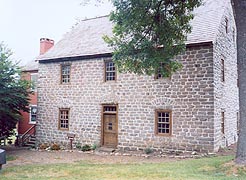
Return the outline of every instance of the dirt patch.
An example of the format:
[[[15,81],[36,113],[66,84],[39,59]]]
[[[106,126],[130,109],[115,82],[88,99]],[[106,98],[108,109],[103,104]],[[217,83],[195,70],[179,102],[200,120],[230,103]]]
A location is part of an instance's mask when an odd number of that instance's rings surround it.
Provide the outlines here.
[[[125,163],[157,163],[169,161],[178,161],[182,159],[199,158],[199,157],[208,156],[209,154],[201,154],[194,152],[178,153],[180,154],[174,153],[164,153],[156,152],[148,155],[143,152],[122,152],[118,151],[114,152],[104,152],[96,151],[84,152],[75,150],[73,151],[67,151],[63,150],[59,151],[31,150],[24,148],[18,148],[12,146],[4,148],[7,155],[16,157],[15,160],[9,161],[7,163],[4,167],[18,166],[21,165],[42,164],[65,163],[72,163],[80,161],[86,161],[92,163],[103,164],[120,163],[124,164]],[[214,154],[210,154],[211,155],[235,155],[235,145],[229,147],[224,149],[220,149],[218,153]]]

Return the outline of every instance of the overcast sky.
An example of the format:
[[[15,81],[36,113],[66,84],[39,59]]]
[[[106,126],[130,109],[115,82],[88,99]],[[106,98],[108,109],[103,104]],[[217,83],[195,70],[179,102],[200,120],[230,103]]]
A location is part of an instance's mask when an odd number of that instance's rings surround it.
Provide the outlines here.
[[[112,7],[107,0],[105,0],[105,3],[95,7],[95,3],[92,3],[89,5],[84,6],[80,5],[83,0],[0,0],[0,42],[4,42],[13,52],[15,54],[11,57],[15,60],[20,60],[25,63],[33,59],[39,55],[39,39],[43,37],[53,39],[55,43],[59,41],[63,36],[66,32],[70,31],[72,26],[80,19],[90,18],[98,16],[107,15],[111,11]]]

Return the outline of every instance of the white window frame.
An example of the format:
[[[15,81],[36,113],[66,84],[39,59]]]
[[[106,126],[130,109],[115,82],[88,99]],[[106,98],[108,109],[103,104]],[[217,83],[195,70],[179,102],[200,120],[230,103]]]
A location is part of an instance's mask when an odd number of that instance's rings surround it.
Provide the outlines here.
[[[30,109],[29,113],[30,111],[29,116],[29,124],[36,124],[36,121],[31,121],[32,116],[32,112],[31,111],[32,107],[36,107],[37,110],[37,105],[30,105],[29,108]],[[37,118],[37,113],[36,116]]]
[[[36,82],[34,89],[33,87],[31,87],[31,91],[36,92],[37,92],[37,86],[38,82],[37,84],[38,80],[38,73],[31,73],[30,76],[30,80],[33,84],[32,77],[32,76],[36,76],[37,79]]]

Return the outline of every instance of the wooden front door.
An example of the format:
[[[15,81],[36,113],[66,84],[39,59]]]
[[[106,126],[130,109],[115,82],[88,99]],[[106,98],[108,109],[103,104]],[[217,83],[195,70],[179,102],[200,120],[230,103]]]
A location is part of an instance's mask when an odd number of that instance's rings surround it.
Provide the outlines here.
[[[118,131],[117,114],[117,107],[115,106],[104,106],[103,109],[103,133],[102,141],[103,141],[102,145],[106,147],[115,148],[117,147],[118,141]]]

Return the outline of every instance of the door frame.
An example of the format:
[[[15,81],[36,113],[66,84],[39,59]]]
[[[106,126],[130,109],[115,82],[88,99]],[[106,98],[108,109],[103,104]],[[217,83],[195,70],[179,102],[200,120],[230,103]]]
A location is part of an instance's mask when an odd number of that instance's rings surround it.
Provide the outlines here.
[[[116,149],[118,145],[118,104],[102,104],[101,107],[101,144],[100,142],[101,146],[104,146],[104,115],[107,114],[115,114],[116,116]],[[116,111],[114,112],[104,112],[104,107],[116,107]]]

